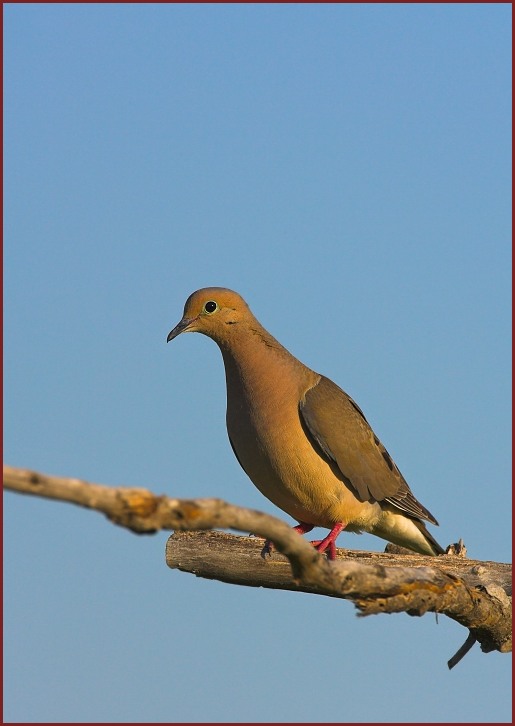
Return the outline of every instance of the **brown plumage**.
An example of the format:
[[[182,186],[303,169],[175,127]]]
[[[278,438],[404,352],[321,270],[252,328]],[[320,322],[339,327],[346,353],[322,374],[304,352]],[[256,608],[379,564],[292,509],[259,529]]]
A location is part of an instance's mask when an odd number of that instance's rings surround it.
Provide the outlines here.
[[[345,392],[330,380],[303,365],[262,327],[239,294],[224,288],[213,287],[195,291],[186,301],[183,318],[167,337],[168,342],[183,332],[200,332],[212,338],[220,348],[225,366],[227,393],[227,426],[230,442],[239,463],[258,489],[272,502],[300,522],[296,529],[303,534],[318,526],[330,529],[329,536],[315,544],[320,551],[328,550],[329,558],[335,557],[335,540],[342,529],[355,532],[365,531],[419,553],[431,555],[441,554],[443,550],[428,531],[422,520],[437,524],[432,514],[416,500],[402,475],[385,448],[374,433],[360,408]]]

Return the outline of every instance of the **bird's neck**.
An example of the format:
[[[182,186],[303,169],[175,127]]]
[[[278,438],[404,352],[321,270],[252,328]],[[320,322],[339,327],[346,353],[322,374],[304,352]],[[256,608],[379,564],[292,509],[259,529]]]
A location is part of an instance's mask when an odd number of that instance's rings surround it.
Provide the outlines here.
[[[248,401],[266,390],[268,395],[273,397],[274,388],[279,385],[283,391],[297,386],[299,381],[318,376],[299,361],[266,330],[256,321],[250,321],[240,325],[233,325],[226,339],[216,340],[222,352],[225,368],[228,396],[237,393]],[[295,369],[299,375],[292,375]]]

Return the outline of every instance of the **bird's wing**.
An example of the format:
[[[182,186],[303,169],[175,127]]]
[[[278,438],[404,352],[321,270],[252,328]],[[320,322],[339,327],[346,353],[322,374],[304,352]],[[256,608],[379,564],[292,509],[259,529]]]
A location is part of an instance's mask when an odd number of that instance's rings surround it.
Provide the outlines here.
[[[307,391],[299,406],[300,414],[306,433],[314,445],[333,462],[337,465],[344,479],[355,491],[361,501],[385,501],[412,516],[438,524],[432,514],[416,500],[407,483],[384,446],[374,433],[358,405],[341,389],[328,378],[321,376],[319,382]]]

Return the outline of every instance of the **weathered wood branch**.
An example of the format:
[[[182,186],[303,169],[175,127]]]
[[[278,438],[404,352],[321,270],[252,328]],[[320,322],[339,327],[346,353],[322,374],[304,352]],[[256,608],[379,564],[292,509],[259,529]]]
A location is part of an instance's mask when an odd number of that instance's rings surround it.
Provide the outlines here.
[[[412,554],[393,554],[338,550],[337,561],[330,562],[281,520],[261,512],[234,506],[217,499],[182,500],[156,495],[146,489],[108,486],[41,474],[36,472],[4,466],[4,487],[11,490],[72,503],[102,512],[113,522],[137,533],[153,533],[162,529],[176,530],[167,543],[167,562],[170,567],[194,573],[198,576],[244,585],[296,590],[352,600],[362,615],[399,612],[420,616],[427,612],[442,613],[469,629],[467,641],[449,663],[452,668],[477,639],[483,652],[511,651],[511,566],[503,563],[475,561],[451,554],[433,558]],[[260,539],[206,531],[216,528],[250,532],[273,541],[277,551],[265,560],[260,556],[263,544]]]
[[[318,569],[306,576],[295,577],[286,557],[275,552],[264,560],[260,555],[263,545],[262,540],[216,532],[176,532],[167,541],[166,559],[169,566],[203,577],[242,585],[293,590],[352,600],[362,615],[402,612],[418,617],[428,612],[444,614],[468,628],[485,653],[494,650],[509,652],[511,648],[511,565],[492,562],[476,561],[453,555],[445,555],[435,558],[414,554],[394,554],[338,549],[336,562],[322,561]]]

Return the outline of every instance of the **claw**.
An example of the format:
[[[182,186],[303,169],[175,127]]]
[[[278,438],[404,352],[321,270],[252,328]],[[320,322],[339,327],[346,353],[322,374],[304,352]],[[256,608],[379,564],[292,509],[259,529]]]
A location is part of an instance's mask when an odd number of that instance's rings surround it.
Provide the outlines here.
[[[270,539],[266,539],[265,542],[261,552],[261,557],[266,560],[267,555],[270,556],[273,550],[273,543]]]

